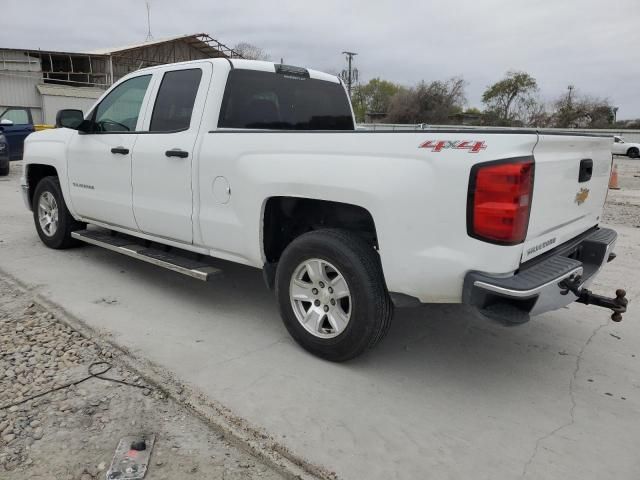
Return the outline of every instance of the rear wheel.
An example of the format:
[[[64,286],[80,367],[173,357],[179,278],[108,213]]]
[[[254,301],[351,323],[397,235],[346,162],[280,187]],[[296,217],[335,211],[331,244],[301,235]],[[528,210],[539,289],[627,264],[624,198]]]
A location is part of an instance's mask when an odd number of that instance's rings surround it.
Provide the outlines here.
[[[36,186],[33,199],[33,213],[36,230],[42,242],[51,249],[65,249],[81,243],[71,237],[71,232],[85,228],[86,224],[77,221],[72,217],[65,204],[57,177],[51,176],[42,179]]]
[[[634,147],[632,147],[627,151],[627,155],[631,158],[636,158],[640,157],[640,152],[638,148]]]
[[[316,355],[331,361],[344,361],[357,356],[376,345],[387,333],[393,314],[393,307],[386,288],[378,255],[373,248],[358,236],[343,230],[321,230],[302,235],[294,240],[284,252],[279,262],[276,277],[276,293],[279,303],[281,315],[288,331],[302,347]]]

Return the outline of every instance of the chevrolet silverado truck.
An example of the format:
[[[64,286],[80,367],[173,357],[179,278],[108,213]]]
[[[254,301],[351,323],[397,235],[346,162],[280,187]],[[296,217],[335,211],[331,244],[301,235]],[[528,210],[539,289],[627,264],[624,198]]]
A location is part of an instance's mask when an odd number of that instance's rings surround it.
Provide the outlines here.
[[[395,306],[451,302],[475,306],[485,317],[513,324],[578,301],[612,309],[614,320],[620,320],[628,302],[622,289],[613,297],[598,296],[587,289],[602,266],[614,258],[615,230],[599,227],[611,168],[611,138],[574,134],[561,135],[532,130],[439,128],[405,132],[373,132],[357,129],[348,95],[340,78],[313,70],[261,61],[212,59],[146,68],[130,74],[108,89],[85,118],[80,111],[59,111],[58,128],[34,133],[27,138],[22,185],[25,203],[32,210],[36,230],[44,245],[59,250],[83,241],[206,281],[222,273],[213,257],[262,269],[267,286],[274,289],[285,326],[293,338],[311,353],[336,362],[351,359],[377,344],[389,329]]]

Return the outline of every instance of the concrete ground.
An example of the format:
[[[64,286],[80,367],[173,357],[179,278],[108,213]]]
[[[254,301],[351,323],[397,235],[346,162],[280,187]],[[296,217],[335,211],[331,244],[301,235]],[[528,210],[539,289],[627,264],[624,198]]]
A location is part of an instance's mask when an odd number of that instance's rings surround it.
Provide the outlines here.
[[[637,214],[607,217],[627,224],[619,225],[618,259],[603,270],[593,289],[610,295],[618,287],[626,287],[632,305],[621,324],[612,323],[606,310],[579,305],[544,315],[520,327],[507,328],[485,321],[463,306],[439,305],[398,311],[388,337],[371,353],[347,364],[330,364],[309,355],[292,343],[279,318],[274,297],[263,286],[260,271],[220,261],[226,277],[208,285],[92,246],[63,252],[48,250],[40,242],[19,194],[17,163],[13,163],[11,177],[0,181],[0,269],[137,355],[146,358],[192,388],[224,406],[251,425],[264,429],[293,453],[346,479],[434,478],[627,479],[640,478],[640,328],[636,304],[640,293],[640,222]],[[624,164],[629,175],[640,174],[639,162]],[[609,196],[615,204],[618,193]]]

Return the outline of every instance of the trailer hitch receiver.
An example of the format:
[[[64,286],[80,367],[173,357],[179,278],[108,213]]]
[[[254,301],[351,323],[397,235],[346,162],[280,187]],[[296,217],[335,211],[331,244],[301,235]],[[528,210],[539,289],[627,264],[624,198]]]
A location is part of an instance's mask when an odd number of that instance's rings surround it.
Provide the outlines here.
[[[576,301],[587,305],[594,305],[611,309],[613,312],[611,316],[611,319],[616,322],[620,322],[622,319],[622,314],[626,312],[628,301],[626,297],[626,291],[622,289],[616,290],[616,298],[611,298],[596,294],[587,289],[582,289],[578,298]]]
[[[563,290],[562,294],[566,294],[570,292],[577,296],[576,302],[588,305],[593,305],[609,309],[613,311],[611,319],[616,322],[622,321],[622,314],[626,312],[628,303],[626,296],[626,292],[623,288],[615,291],[616,297],[612,298],[596,294],[589,290],[580,287],[582,279],[579,275],[571,279],[566,280],[559,285]]]

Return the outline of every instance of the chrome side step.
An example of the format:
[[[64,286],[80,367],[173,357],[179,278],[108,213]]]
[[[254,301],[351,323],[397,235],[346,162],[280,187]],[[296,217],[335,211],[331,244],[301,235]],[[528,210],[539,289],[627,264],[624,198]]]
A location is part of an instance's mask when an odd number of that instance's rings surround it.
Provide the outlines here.
[[[140,245],[128,238],[111,234],[107,232],[94,230],[84,230],[72,232],[72,237],[81,241],[94,245],[168,269],[203,281],[207,281],[221,274],[222,270],[209,265],[172,252],[168,252],[155,248],[151,248]]]

